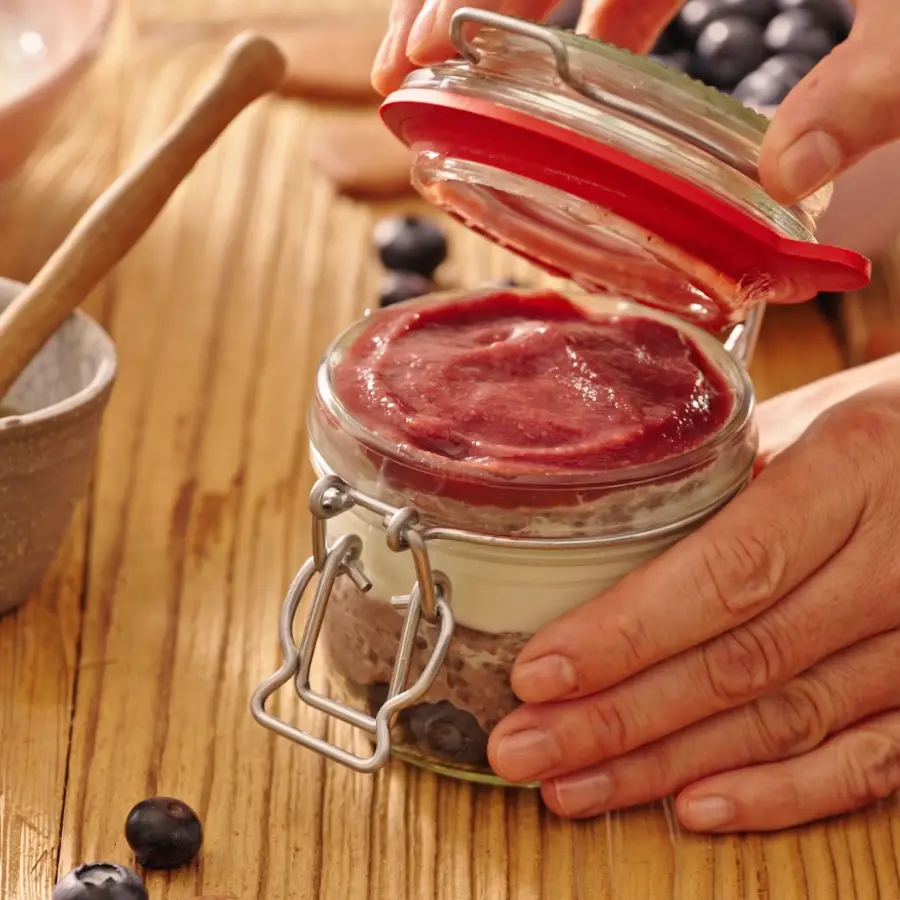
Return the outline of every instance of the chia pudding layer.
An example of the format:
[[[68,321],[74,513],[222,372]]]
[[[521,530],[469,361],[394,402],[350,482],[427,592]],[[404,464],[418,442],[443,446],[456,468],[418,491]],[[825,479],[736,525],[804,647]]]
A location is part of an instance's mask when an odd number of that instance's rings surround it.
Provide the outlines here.
[[[521,634],[489,634],[457,625],[444,662],[423,703],[402,712],[394,729],[394,739],[417,755],[446,764],[462,765],[490,774],[486,754],[488,733],[519,704],[510,686],[509,670],[529,636]],[[375,714],[387,697],[387,691],[401,636],[403,615],[382,598],[363,593],[345,576],[335,585],[322,633],[331,671],[337,673],[356,704]],[[438,629],[422,620],[416,637],[408,684],[414,683],[433,652]]]

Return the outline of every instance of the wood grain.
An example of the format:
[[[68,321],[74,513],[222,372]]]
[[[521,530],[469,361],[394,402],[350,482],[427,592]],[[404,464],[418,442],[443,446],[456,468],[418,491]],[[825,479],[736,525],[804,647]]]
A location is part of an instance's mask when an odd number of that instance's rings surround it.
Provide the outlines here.
[[[39,595],[13,614],[0,618],[0,897],[16,900],[47,900],[56,877],[82,628],[82,606],[87,575],[85,565],[88,520],[85,505],[75,515],[64,546]],[[118,82],[125,29],[121,21],[111,47],[82,87],[75,91],[64,113],[43,142],[37,157],[13,180],[0,186],[0,274],[19,280],[30,279],[116,171],[117,118],[119,111]],[[108,322],[113,294],[108,285],[102,285],[82,307],[101,322]]]
[[[274,43],[250,31],[232,41],[224,51],[217,73],[137,163],[117,178],[92,205],[29,284],[0,315],[0,398],[6,395],[25,368],[67,318],[126,255],[160,213],[170,197],[225,128],[252,102],[280,86],[287,63]]]
[[[55,875],[89,859],[132,860],[121,829],[131,804],[155,792],[172,793],[195,806],[205,822],[206,844],[199,863],[173,875],[148,874],[151,900],[186,900],[205,894],[240,900],[432,900],[708,900],[868,900],[899,897],[900,814],[894,801],[849,817],[772,836],[708,838],[684,834],[664,804],[577,824],[559,822],[542,809],[534,793],[471,788],[396,764],[375,778],[355,775],[268,735],[248,715],[251,690],[278,662],[276,619],[284,589],[308,551],[306,495],[310,485],[304,419],[317,358],[336,330],[356,318],[373,299],[378,272],[368,243],[372,224],[385,210],[336,198],[312,170],[308,149],[329,112],[274,99],[251,108],[206,157],[94,304],[118,341],[122,370],[102,434],[88,529],[81,518],[42,593],[15,617],[0,621],[0,891],[4,898],[47,898]],[[40,184],[78,183],[87,203],[105,183],[110,139],[118,172],[139,156],[175,116],[213,63],[222,36],[168,42],[134,28],[118,35],[121,69],[107,69],[91,92],[79,94],[79,110],[62,139],[84,148],[84,165],[63,167],[60,145],[50,143],[14,189],[16,218],[3,217],[0,261],[16,265],[2,250],[9,235],[34,267],[40,255],[22,228],[36,228],[39,217],[26,198],[51,200]],[[753,370],[761,395],[771,395],[840,368],[840,356],[827,326],[812,306],[770,312]],[[505,275],[533,281],[530,267],[454,226],[449,282],[470,285]],[[237,15],[256,5],[195,0],[173,4],[137,0],[137,16]],[[350,736],[281,698],[275,707],[342,741]],[[291,0],[298,16],[313,5]]]
[[[838,311],[842,334],[850,364],[854,365],[863,364],[900,352],[900,241],[894,251],[874,265],[871,284],[861,291],[849,293],[840,298]]]

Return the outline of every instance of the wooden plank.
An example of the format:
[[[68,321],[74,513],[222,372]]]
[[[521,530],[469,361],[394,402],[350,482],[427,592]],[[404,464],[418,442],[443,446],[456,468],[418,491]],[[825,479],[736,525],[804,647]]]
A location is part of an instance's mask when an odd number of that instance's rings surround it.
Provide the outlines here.
[[[17,611],[0,618],[0,814],[0,897],[26,900],[45,900],[55,879],[65,786],[76,667],[79,652],[86,524],[85,505],[80,506],[64,544],[39,593]]]
[[[714,839],[685,834],[666,803],[575,824],[554,820],[531,793],[474,788],[395,764],[374,779],[355,775],[268,735],[251,721],[246,705],[256,683],[278,665],[276,623],[283,590],[309,550],[305,510],[310,480],[303,424],[317,358],[333,334],[372,303],[377,272],[368,238],[379,209],[338,200],[310,169],[306,147],[327,113],[282,102],[266,102],[245,114],[195,173],[111,283],[116,303],[108,318],[121,354],[121,373],[100,450],[60,862],[61,871],[88,859],[132,860],[121,830],[130,805],[153,792],[173,793],[193,804],[203,817],[207,839],[200,863],[176,874],[148,876],[152,900],[187,900],[203,893],[242,900],[337,900],[389,896],[398,900],[696,898],[799,900],[900,895],[896,865],[900,836],[896,804],[776,836]],[[213,44],[186,39],[177,50],[156,38],[130,46],[129,73],[120,82],[122,167],[170,121],[215,57]],[[840,368],[840,357],[829,330],[813,307],[771,311],[753,369],[761,395],[770,395]],[[529,266],[454,226],[449,282],[470,286],[505,275],[535,281]],[[45,897],[49,873],[18,863],[9,897]],[[0,753],[0,786],[49,767],[48,757],[34,764]],[[277,706],[316,731],[347,741],[347,730],[297,712],[286,696]],[[41,823],[58,823],[60,799],[48,789],[31,803]],[[45,845],[20,833],[12,858],[34,860]],[[65,690],[48,703],[55,724],[68,722]],[[43,721],[29,732],[50,747],[55,727]],[[15,642],[30,641],[27,630],[12,626]]]
[[[751,374],[758,398],[763,400],[840,371],[844,366],[843,357],[831,328],[814,304],[807,303],[798,306],[769,308],[765,315],[762,334],[751,367]]]
[[[77,511],[61,550],[39,593],[16,613],[0,618],[0,896],[14,900],[46,900],[55,881],[65,791],[71,723],[81,639],[81,604],[85,578],[85,548],[88,531],[87,503]],[[115,168],[119,37],[118,32],[100,64],[74,93],[35,156],[16,177],[0,186],[0,275],[19,280],[29,280],[112,176]],[[101,287],[83,307],[102,322],[107,317],[111,294]]]
[[[864,364],[900,352],[900,241],[897,248],[874,264],[871,284],[863,290],[842,295],[839,306],[839,319],[849,361],[852,365]]]
[[[384,11],[386,21],[391,0],[328,0],[327,5],[309,0],[242,0],[181,0],[177,4],[167,0],[132,0],[135,26],[143,36],[156,36],[176,40],[190,34],[201,35],[237,27],[273,28],[288,27],[310,17],[330,16],[360,9]]]

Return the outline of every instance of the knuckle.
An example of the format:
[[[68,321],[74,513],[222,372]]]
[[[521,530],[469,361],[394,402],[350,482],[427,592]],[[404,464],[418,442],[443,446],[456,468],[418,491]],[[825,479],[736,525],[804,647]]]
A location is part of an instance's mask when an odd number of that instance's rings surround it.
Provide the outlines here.
[[[625,717],[615,704],[600,697],[594,697],[585,707],[585,716],[588,734],[592,749],[599,750],[605,755],[617,755],[628,751],[631,732]]]
[[[847,752],[844,767],[845,771],[847,799],[856,807],[876,800],[884,799],[900,788],[900,739],[880,732],[868,730],[859,733],[855,742]]]
[[[624,671],[638,671],[644,668],[648,660],[653,658],[657,653],[658,645],[651,637],[643,620],[638,616],[623,613],[612,618],[613,631],[619,641],[622,657],[621,663]]]
[[[822,699],[812,687],[801,682],[796,682],[765,696],[750,707],[763,750],[770,759],[784,759],[807,752],[820,744],[828,735],[830,718]]]
[[[783,581],[786,568],[786,558],[781,541],[769,539],[765,540],[756,535],[735,533],[725,538],[714,538],[705,542],[700,555],[700,568],[697,574],[701,594],[730,614],[744,614],[768,603]]]
[[[757,621],[751,625],[739,627],[718,637],[703,647],[701,653],[704,676],[710,693],[722,708],[729,708],[757,697],[766,689],[779,682],[788,667],[785,654],[771,629]]]
[[[897,458],[898,436],[900,429],[900,416],[895,408],[896,398],[891,404],[877,392],[871,392],[838,405],[823,414],[822,424],[832,432],[838,440],[840,452],[849,459],[854,467],[865,465],[867,471],[885,471],[884,462],[888,460],[892,462]]]

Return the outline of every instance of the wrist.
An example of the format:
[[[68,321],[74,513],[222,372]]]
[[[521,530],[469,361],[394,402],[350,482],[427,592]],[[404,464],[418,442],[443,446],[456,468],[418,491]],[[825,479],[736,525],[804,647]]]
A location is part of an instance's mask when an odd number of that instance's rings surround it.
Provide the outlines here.
[[[833,406],[869,389],[893,390],[900,404],[900,353],[870,363],[842,371],[771,399],[759,405],[758,416],[761,439],[761,456],[766,460],[794,442],[818,416]]]

